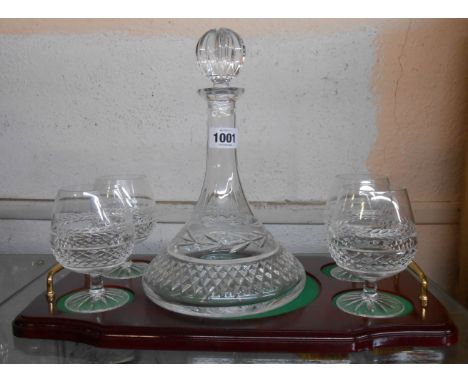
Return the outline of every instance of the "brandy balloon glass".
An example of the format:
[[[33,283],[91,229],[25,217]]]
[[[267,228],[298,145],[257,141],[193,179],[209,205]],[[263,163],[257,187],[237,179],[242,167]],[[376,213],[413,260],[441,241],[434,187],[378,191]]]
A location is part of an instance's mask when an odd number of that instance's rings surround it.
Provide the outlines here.
[[[139,243],[147,239],[151,233],[154,226],[154,214],[155,204],[152,191],[146,176],[141,174],[118,174],[114,175],[109,175],[100,177],[95,180],[95,187],[102,192],[106,193],[118,186],[122,191],[124,200],[127,207],[131,210],[135,232],[135,243]],[[146,264],[129,261],[111,270],[104,275],[108,278],[115,279],[127,279],[141,277],[146,268]]]
[[[338,197],[336,207],[328,228],[330,253],[339,266],[364,280],[364,286],[362,291],[355,290],[342,293],[335,298],[336,305],[345,312],[362,317],[383,318],[398,316],[404,311],[404,306],[400,300],[390,293],[382,292],[377,292],[377,280],[392,276],[404,270],[413,259],[415,255],[417,242],[416,230],[409,200],[406,190],[392,191],[358,191],[349,191]]]
[[[65,307],[71,311],[81,313],[93,313],[106,311],[122,306],[131,300],[131,294],[124,289],[104,287],[102,277],[104,272],[125,262],[132,253],[134,244],[134,229],[131,218],[131,214],[126,206],[121,189],[114,187],[104,194],[95,189],[92,185],[65,187],[59,190],[55,200],[51,225],[51,245],[53,253],[57,261],[66,268],[72,271],[89,275],[91,284],[89,290],[83,290],[72,293],[65,298]]]
[[[328,226],[339,196],[344,193],[354,191],[363,191],[386,190],[390,190],[390,183],[388,177],[379,175],[374,176],[362,173],[338,174],[334,179],[327,198],[325,216],[325,223]],[[341,281],[358,282],[362,282],[362,279],[338,266],[331,270],[331,276]]]

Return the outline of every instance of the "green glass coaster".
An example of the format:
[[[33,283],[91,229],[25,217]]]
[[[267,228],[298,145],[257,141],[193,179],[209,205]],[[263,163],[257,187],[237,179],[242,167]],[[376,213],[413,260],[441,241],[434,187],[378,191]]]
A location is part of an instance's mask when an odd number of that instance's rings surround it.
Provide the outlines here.
[[[80,298],[82,294],[84,296],[88,295],[88,290],[75,291],[67,294],[59,298],[57,302],[57,309],[65,313],[98,313],[116,309],[129,303],[134,300],[134,294],[132,291],[122,288],[105,288],[107,297],[101,301],[90,301],[90,299],[81,298],[83,301],[79,309],[75,310],[68,307],[70,300],[73,299]]]
[[[245,319],[254,319],[272,317],[281,315],[295,311],[304,307],[313,302],[318,296],[320,292],[320,286],[318,282],[311,276],[307,275],[305,285],[303,291],[292,301],[285,305],[267,312],[237,318],[242,320]]]
[[[353,282],[363,282],[363,280],[349,272],[339,267],[335,264],[329,264],[321,269],[322,273],[323,273],[329,277],[342,281]]]
[[[371,318],[382,318],[403,317],[409,314],[413,311],[413,305],[410,301],[403,297],[398,295],[382,291],[378,292],[381,302],[386,302],[381,304],[377,304],[372,311],[369,310],[365,301],[359,298],[362,294],[361,290],[350,290],[339,293],[333,297],[333,302],[337,308],[345,312],[345,313],[357,316]],[[394,305],[391,304],[393,300]]]

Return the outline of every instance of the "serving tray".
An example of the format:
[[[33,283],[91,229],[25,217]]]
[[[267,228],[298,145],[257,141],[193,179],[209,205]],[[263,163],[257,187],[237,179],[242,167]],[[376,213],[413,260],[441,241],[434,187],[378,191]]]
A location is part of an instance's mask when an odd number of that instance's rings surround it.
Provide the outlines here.
[[[165,310],[151,302],[142,291],[141,279],[119,280],[105,279],[105,285],[128,288],[135,293],[133,301],[123,307],[112,311],[95,314],[77,314],[60,310],[57,303],[61,297],[77,289],[86,288],[86,276],[74,273],[68,275],[54,285],[54,295],[43,292],[22,311],[13,322],[13,333],[19,337],[77,341],[108,348],[225,351],[259,351],[319,353],[344,353],[382,348],[405,347],[436,347],[453,345],[457,340],[457,330],[444,307],[431,293],[427,292],[427,307],[420,294],[421,282],[407,270],[395,277],[379,281],[379,290],[397,294],[408,300],[410,307],[406,315],[387,319],[373,319],[357,317],[344,313],[333,304],[333,296],[348,289],[361,289],[361,283],[341,281],[330,277],[328,270],[333,262],[329,256],[297,256],[303,264],[310,278],[319,288],[318,295],[308,304],[285,313],[271,317],[240,319],[212,319],[185,316]],[[138,257],[136,261],[150,261],[151,257]]]

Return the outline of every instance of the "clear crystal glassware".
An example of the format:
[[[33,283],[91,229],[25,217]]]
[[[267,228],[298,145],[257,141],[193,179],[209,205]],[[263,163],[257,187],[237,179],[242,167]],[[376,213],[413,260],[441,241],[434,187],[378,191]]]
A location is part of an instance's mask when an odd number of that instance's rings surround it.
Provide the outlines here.
[[[373,176],[366,173],[350,173],[348,174],[338,174],[333,180],[326,203],[325,219],[325,223],[328,227],[338,196],[346,192],[357,191],[390,190],[390,183],[388,177],[380,175]],[[331,276],[342,281],[359,282],[363,281],[357,276],[338,266],[331,271]]]
[[[90,275],[90,289],[70,293],[64,303],[66,308],[71,311],[81,313],[91,313],[107,311],[124,305],[131,300],[131,293],[124,289],[104,287],[102,277],[103,273],[125,262],[132,253],[134,244],[134,228],[131,214],[125,203],[125,199],[121,189],[117,187],[110,189],[104,194],[97,190],[91,185],[64,187],[58,191],[54,204],[51,226],[51,247],[56,260],[68,270]]]
[[[208,31],[199,41],[196,48],[198,63],[203,72],[212,80],[213,87],[198,91],[208,101],[208,135],[206,173],[200,196],[192,215],[181,230],[169,243],[165,252],[154,257],[143,277],[143,285],[146,294],[154,303],[173,311],[189,315],[217,318],[238,317],[272,310],[289,302],[299,295],[305,284],[305,272],[301,263],[280,245],[253,214],[243,192],[237,166],[237,152],[239,134],[235,121],[235,104],[244,89],[229,87],[229,82],[238,72],[244,60],[245,50],[242,40],[235,32],[225,28]]]
[[[102,193],[106,193],[113,190],[116,187],[120,187],[126,205],[131,211],[133,218],[133,222],[135,229],[135,243],[139,243],[147,239],[153,230],[154,224],[155,203],[152,191],[146,176],[142,174],[117,174],[98,177],[95,181],[95,188]],[[105,273],[105,277],[113,279],[128,279],[142,276],[147,266],[146,263],[133,262],[129,260],[121,265]]]
[[[4,364],[8,362],[10,347],[11,346],[8,339],[9,332],[8,332],[1,327],[0,328],[0,364]]]
[[[359,190],[347,192],[338,197],[336,206],[328,228],[330,253],[339,266],[364,280],[363,291],[356,290],[344,292],[337,296],[335,301],[338,308],[348,313],[363,317],[384,318],[397,316],[404,311],[404,306],[398,298],[389,293],[377,291],[377,280],[392,276],[404,270],[413,259],[416,253],[417,241],[416,229],[408,196],[406,190],[390,191],[364,191]]]
[[[335,176],[333,180],[327,197],[326,206],[325,221],[327,224],[332,216],[334,207],[335,207],[338,196],[346,191],[351,191],[360,190],[365,191],[382,190],[380,191],[390,190],[390,182],[387,176],[377,175],[373,176],[365,173],[351,173],[349,174],[340,174]]]

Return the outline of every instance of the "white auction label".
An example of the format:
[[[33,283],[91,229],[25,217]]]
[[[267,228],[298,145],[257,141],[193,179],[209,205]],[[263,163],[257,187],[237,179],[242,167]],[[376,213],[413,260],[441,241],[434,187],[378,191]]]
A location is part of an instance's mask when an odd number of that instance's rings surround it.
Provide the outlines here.
[[[209,128],[209,148],[233,149],[238,147],[238,128]]]

